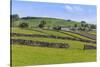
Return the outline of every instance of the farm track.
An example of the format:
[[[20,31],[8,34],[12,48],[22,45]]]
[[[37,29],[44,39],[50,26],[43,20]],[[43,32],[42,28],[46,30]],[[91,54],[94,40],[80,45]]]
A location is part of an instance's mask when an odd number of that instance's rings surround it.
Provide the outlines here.
[[[11,44],[17,43],[26,45],[33,46],[48,47],[61,48],[68,48],[70,46],[68,44],[64,43],[51,43],[45,42],[35,41],[29,40],[17,39],[11,39]]]
[[[82,39],[77,38],[65,37],[57,36],[49,35],[45,35],[33,34],[35,35],[29,34],[25,34],[15,33],[11,33],[11,36],[19,36],[32,37],[36,37],[41,38],[39,37],[43,38],[41,37],[46,38],[51,38],[58,39],[62,39],[67,40],[65,39],[78,41],[90,43],[95,43],[97,42],[93,41]]]

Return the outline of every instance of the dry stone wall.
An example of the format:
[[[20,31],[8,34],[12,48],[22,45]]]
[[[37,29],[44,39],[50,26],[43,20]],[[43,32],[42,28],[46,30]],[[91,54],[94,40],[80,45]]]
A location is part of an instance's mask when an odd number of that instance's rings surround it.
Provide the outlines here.
[[[47,47],[62,48],[69,48],[69,45],[64,43],[53,43],[45,42],[33,41],[29,40],[17,39],[11,39],[11,44],[17,43],[25,45],[34,46]]]
[[[48,35],[41,35],[37,34],[39,35],[35,34],[23,34],[15,33],[11,33],[11,36],[19,36],[32,37],[41,37],[50,38],[61,39],[65,39],[72,40],[85,42],[92,43],[97,43],[95,41],[85,40],[86,39],[77,38],[65,37],[58,36]]]

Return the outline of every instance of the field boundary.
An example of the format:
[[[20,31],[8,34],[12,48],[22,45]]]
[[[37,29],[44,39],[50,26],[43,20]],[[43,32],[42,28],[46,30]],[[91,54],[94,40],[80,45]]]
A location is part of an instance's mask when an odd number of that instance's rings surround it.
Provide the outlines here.
[[[69,45],[64,43],[51,43],[45,42],[35,41],[29,40],[17,39],[11,39],[11,44],[17,43],[26,45],[33,46],[48,47],[61,48],[69,48]]]
[[[93,43],[97,43],[94,41],[92,41],[79,38],[75,38],[67,37],[68,36],[64,37],[58,36],[49,35],[45,35],[33,34],[27,34],[15,33],[11,33],[11,36],[19,36],[32,37],[37,37],[41,38],[39,37],[43,38],[41,37],[48,38],[53,38],[58,39],[62,39],[67,40],[65,39],[78,41],[84,42]]]

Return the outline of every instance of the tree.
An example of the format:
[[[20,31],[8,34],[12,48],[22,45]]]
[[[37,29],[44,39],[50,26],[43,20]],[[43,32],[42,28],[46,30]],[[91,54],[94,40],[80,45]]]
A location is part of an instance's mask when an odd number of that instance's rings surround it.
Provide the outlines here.
[[[18,26],[21,28],[28,28],[30,26],[26,23],[22,23]]]
[[[86,24],[86,22],[85,21],[81,21],[81,24]]]
[[[81,21],[81,27],[84,27],[86,23],[85,21]]]
[[[19,15],[17,14],[13,14],[15,15],[10,15],[11,20],[13,21],[17,21],[19,19]]]
[[[77,27],[77,24],[74,24],[74,27]]]
[[[66,21],[71,22],[71,20],[69,19]]]
[[[46,23],[43,19],[40,24],[37,26],[40,28],[44,28],[46,24]]]
[[[11,25],[10,24],[11,27],[14,26],[14,22],[18,20],[19,18],[20,17],[16,14],[12,14],[14,15],[10,15]]]
[[[89,26],[90,25],[86,24],[83,26],[89,28]]]
[[[91,29],[96,29],[96,25],[93,24],[91,25],[90,26]]]

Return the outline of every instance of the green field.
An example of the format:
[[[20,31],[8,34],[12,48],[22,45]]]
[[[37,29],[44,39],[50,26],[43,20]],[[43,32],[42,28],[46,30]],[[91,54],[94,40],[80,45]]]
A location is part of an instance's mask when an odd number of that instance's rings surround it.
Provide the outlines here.
[[[94,41],[94,40],[91,39],[80,35],[78,34],[72,33],[70,32],[60,31],[68,35],[72,36],[76,38],[81,38],[82,39]]]
[[[15,66],[26,66],[35,65],[52,64],[66,63],[70,63],[83,62],[92,62],[96,61],[96,50],[84,50],[70,49],[65,49],[53,48],[39,47],[26,46],[17,44],[13,44],[15,45],[12,45],[12,65]]]
[[[16,33],[27,34],[41,34],[42,35],[43,34],[44,36],[44,33],[39,32],[32,30],[33,31],[30,30],[18,28],[12,28],[12,33]]]
[[[94,31],[88,33],[95,35],[96,35],[96,32]]]
[[[92,62],[96,61],[96,51],[95,49],[89,50],[83,50],[84,46],[84,44],[93,45],[91,46],[96,46],[96,44],[83,42],[79,41],[70,40],[66,39],[65,40],[63,39],[46,38],[44,37],[40,38],[42,37],[31,37],[19,36],[15,35],[17,36],[12,36],[11,39],[16,39],[29,40],[42,42],[55,43],[62,43],[67,44],[71,47],[67,48],[62,48],[64,49],[58,48],[42,47],[31,46],[27,46],[26,44],[26,46],[22,44],[17,44],[19,43],[12,44],[12,65],[15,66],[25,66],[36,65],[51,64],[67,63],[85,62]],[[41,35],[49,35],[49,36],[51,35],[64,37],[65,36],[74,38],[77,37],[75,38],[80,38],[88,40],[92,40],[83,36],[81,36],[77,34],[72,33],[63,31],[61,32],[65,32],[64,33],[62,33],[58,31],[48,30],[44,30],[35,28],[31,29],[25,29],[17,28],[13,27],[12,29],[12,33],[28,34],[32,35],[36,34]],[[66,33],[67,34],[63,34],[65,33]]]
[[[35,28],[31,29],[26,29],[16,28],[12,28],[12,32],[14,33],[28,34],[34,34],[47,35],[59,36],[66,37],[77,38],[86,39],[84,40],[96,41],[89,38],[76,34],[70,32],[62,31],[61,32],[52,30],[44,30]],[[27,32],[28,33],[26,33],[26,32]]]
[[[35,27],[42,21],[40,20],[44,20],[48,23],[45,24],[48,26],[52,26],[50,27],[55,26],[60,26],[58,25],[65,26],[74,26],[74,24],[78,24],[76,25],[80,26],[80,22],[72,21],[68,22],[67,20],[54,18],[40,17],[41,18],[28,19],[20,19],[12,23],[13,26],[18,26],[19,24],[24,22],[29,24],[31,26],[29,27],[35,26]]]
[[[11,38],[12,39],[20,40],[33,41],[39,42],[54,43],[68,44],[70,46],[67,48],[62,48],[46,47],[32,46],[28,46],[24,44],[20,44],[18,41],[18,43],[14,43],[11,45],[12,49],[11,48],[12,52],[12,66],[25,66],[38,65],[51,64],[68,63],[85,62],[95,62],[96,60],[96,49],[84,49],[84,45],[88,45],[96,47],[96,43],[94,43],[90,42],[90,43],[78,40],[73,40],[76,39],[81,39],[95,42],[96,40],[91,39],[87,37],[79,35],[80,34],[76,34],[72,32],[59,30],[53,30],[52,28],[52,30],[48,28],[49,29],[46,29],[42,28],[44,29],[37,28],[37,27],[43,19],[44,20],[46,21],[46,27],[63,26],[74,26],[76,23],[78,27],[79,25],[80,27],[81,23],[76,21],[71,21],[69,22],[68,20],[53,18],[44,18],[46,17],[42,18],[41,17],[35,18],[37,17],[30,19],[22,19],[20,18],[16,21],[12,22],[11,33],[22,34],[20,35],[12,35]],[[28,23],[29,27],[27,28],[19,28],[18,26],[22,23],[24,22],[24,23]],[[69,39],[62,39],[57,37],[62,37],[62,38],[66,37],[68,38],[69,36]],[[88,33],[92,34],[96,35],[95,31],[94,32],[90,32]],[[29,35],[34,35],[38,35],[38,36],[32,37]],[[40,35],[45,36],[47,37],[38,37]],[[54,36],[56,38],[50,38],[50,36]],[[24,35],[28,35],[30,36],[26,36]],[[87,32],[82,31],[85,33]]]

